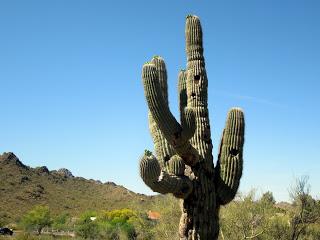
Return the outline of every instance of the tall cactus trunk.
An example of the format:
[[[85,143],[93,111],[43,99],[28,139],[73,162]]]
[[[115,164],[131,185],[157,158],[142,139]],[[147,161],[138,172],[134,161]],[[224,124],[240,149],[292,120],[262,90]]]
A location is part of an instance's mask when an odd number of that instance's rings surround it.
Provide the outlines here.
[[[180,71],[178,84],[180,115],[180,123],[176,121],[168,106],[167,85],[167,76],[164,60],[160,57],[154,57],[151,62],[147,63],[143,66],[142,77],[145,94],[149,109],[149,124],[155,147],[156,157],[151,152],[146,151],[140,162],[140,174],[143,180],[152,190],[163,194],[172,193],[175,197],[183,199],[182,214],[180,222],[179,235],[181,240],[213,240],[218,238],[219,230],[219,209],[221,205],[226,204],[233,199],[237,191],[242,173],[242,156],[244,140],[244,118],[242,110],[238,108],[232,108],[228,114],[225,128],[223,132],[216,168],[213,163],[211,134],[207,101],[208,82],[203,54],[202,37],[202,31],[199,18],[195,16],[188,16],[186,23],[186,36],[187,70]]]
[[[212,184],[213,180],[213,175],[208,176],[204,174],[202,167],[197,170],[193,170],[196,177],[202,180],[198,181],[194,181],[195,186],[194,187],[195,190],[183,201],[182,208],[182,215],[180,221],[179,232],[180,240],[207,239],[217,239],[219,232],[219,222],[218,220],[219,208],[216,203],[216,198],[214,185]]]

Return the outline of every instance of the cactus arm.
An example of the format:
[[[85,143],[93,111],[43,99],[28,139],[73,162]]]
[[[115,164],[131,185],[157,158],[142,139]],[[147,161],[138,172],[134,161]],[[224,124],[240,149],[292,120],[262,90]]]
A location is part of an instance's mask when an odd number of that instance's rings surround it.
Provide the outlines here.
[[[177,176],[173,174],[170,174],[165,171],[161,171],[161,169],[158,160],[152,155],[145,155],[140,159],[140,175],[146,185],[150,187],[153,191],[164,194],[170,193],[174,194],[177,198],[185,198],[191,193],[192,189],[192,183],[190,179],[184,176]]]
[[[175,152],[173,148],[168,142],[158,126],[152,115],[150,111],[149,111],[148,115],[149,121],[149,126],[150,132],[152,136],[153,141],[157,158],[159,161],[161,168],[166,168],[168,164],[169,158],[175,154]],[[166,67],[164,61],[161,57],[157,56],[154,56],[151,62],[152,63],[154,64],[158,74],[158,78],[161,90],[162,95],[164,99],[166,105],[168,105],[168,101],[167,80],[167,74]]]
[[[216,174],[217,196],[221,204],[226,204],[232,200],[236,194],[239,186],[240,180],[242,174],[243,162],[244,127],[245,129],[244,115],[242,110],[238,108],[232,108],[229,112],[227,118],[225,127],[220,145],[220,149],[218,157],[218,162],[216,168]]]
[[[155,121],[169,143],[182,158],[186,164],[191,165],[195,165],[198,160],[198,153],[196,149],[190,144],[186,134],[183,130],[181,126],[176,120],[170,111],[168,106],[166,103],[161,91],[161,87],[158,78],[158,74],[155,65],[151,63],[148,63],[143,66],[142,77],[144,88],[144,90],[149,109]]]
[[[167,72],[164,60],[162,57],[158,56],[154,56],[151,61],[151,62],[156,68],[158,74],[158,78],[162,94],[166,103],[167,105],[168,103],[168,95],[167,76]]]

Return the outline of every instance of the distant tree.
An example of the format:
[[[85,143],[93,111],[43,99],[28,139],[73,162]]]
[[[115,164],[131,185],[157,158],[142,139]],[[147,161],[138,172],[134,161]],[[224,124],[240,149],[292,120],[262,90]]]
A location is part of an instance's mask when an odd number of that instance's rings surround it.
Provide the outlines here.
[[[22,217],[21,223],[23,227],[27,230],[35,230],[40,235],[42,231],[43,227],[50,226],[52,222],[51,220],[50,211],[48,206],[43,206],[39,205],[41,206],[37,206]]]
[[[294,184],[289,191],[291,197],[293,201],[294,210],[291,216],[290,223],[291,236],[290,237],[291,240],[297,240],[301,237],[306,234],[307,227],[318,221],[320,217],[320,208],[318,202],[311,197],[309,193],[310,193],[310,184],[308,183],[309,177],[307,176],[303,176],[296,179]]]
[[[263,239],[262,236],[265,235],[268,229],[268,221],[273,213],[273,209],[272,205],[259,201],[255,201],[255,192],[253,189],[250,193],[243,197],[240,196],[240,199],[234,201],[227,206],[221,209],[220,220],[221,218],[220,238],[223,240],[233,240],[256,239]]]
[[[53,228],[59,230],[65,230],[67,227],[68,221],[69,219],[69,215],[66,213],[61,213],[63,214],[56,216],[57,217],[53,218],[52,225]]]
[[[104,228],[107,239],[128,239],[133,240],[137,238],[137,233],[135,227],[140,221],[138,214],[134,211],[130,209],[115,209],[117,210],[108,211],[103,214],[101,220],[104,224],[105,228]]]
[[[283,213],[279,213],[276,215],[271,217],[268,222],[268,229],[266,232],[267,238],[265,239],[287,240],[290,239],[290,232],[289,217]]]
[[[274,198],[273,193],[270,191],[268,191],[264,193],[260,199],[260,201],[263,201],[261,202],[272,204],[272,205],[276,203],[275,199]]]
[[[85,239],[98,239],[100,232],[100,227],[98,223],[95,218],[97,215],[96,213],[91,211],[88,211],[81,215],[81,216],[76,225],[76,231],[77,235]]]
[[[78,221],[76,225],[76,232],[78,236],[84,239],[96,239],[119,240],[152,240],[153,238],[148,229],[143,228],[151,228],[146,222],[136,211],[129,209],[118,209],[110,211],[104,211],[97,214],[97,213],[89,211],[83,214]]]

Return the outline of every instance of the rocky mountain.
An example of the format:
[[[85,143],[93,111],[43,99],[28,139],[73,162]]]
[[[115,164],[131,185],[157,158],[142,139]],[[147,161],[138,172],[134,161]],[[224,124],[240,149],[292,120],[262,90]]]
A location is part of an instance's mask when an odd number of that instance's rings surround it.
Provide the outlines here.
[[[15,154],[9,152],[0,155],[0,218],[5,219],[10,222],[17,222],[19,218],[36,205],[48,205],[53,214],[68,213],[74,216],[78,216],[87,210],[108,210],[124,208],[129,208],[146,211],[149,210],[150,206],[155,199],[155,197],[137,194],[127,189],[112,182],[103,183],[99,181],[85,179],[81,177],[76,177],[67,169],[60,169],[51,171],[45,166],[33,168],[25,165],[21,162]]]

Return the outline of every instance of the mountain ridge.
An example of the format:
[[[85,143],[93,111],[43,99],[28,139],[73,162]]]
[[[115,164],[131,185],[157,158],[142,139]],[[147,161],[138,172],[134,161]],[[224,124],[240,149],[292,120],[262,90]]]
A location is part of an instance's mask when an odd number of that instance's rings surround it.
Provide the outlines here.
[[[125,208],[131,208],[136,210],[145,211],[149,210],[150,206],[157,196],[148,196],[143,194],[135,193],[124,187],[111,182],[102,183],[101,181],[75,176],[67,169],[63,168],[56,170],[50,170],[45,166],[37,167],[33,168],[26,165],[12,152],[6,152],[0,155],[0,200],[1,204],[0,213],[0,218],[5,219],[11,222],[15,222],[29,210],[36,205],[47,205],[53,214],[67,213],[74,216],[77,216],[88,210],[98,211]]]

